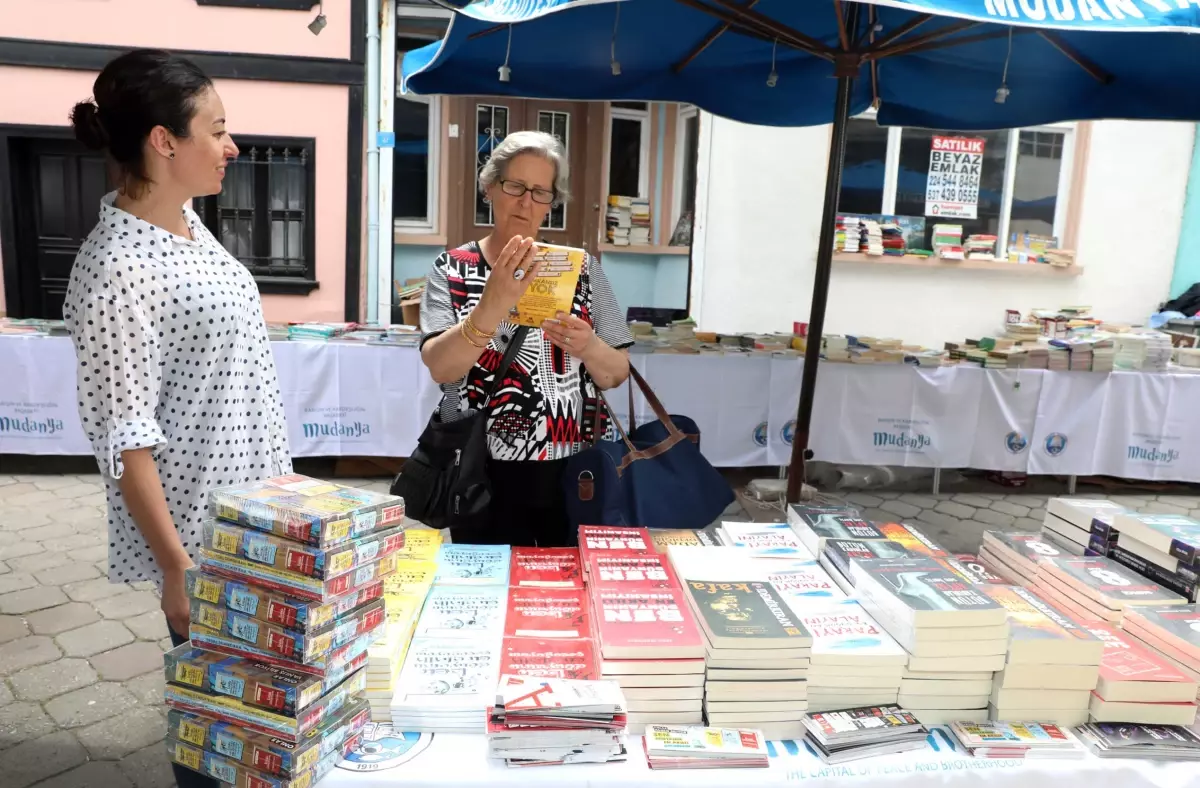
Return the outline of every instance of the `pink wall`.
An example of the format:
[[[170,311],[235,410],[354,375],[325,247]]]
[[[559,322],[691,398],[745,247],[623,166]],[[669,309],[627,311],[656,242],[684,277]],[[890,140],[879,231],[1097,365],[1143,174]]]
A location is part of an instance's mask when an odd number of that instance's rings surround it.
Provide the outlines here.
[[[289,54],[346,59],[350,52],[350,0],[325,0],[323,9],[329,24],[319,36],[311,35],[306,26],[316,14],[316,7],[304,12],[197,5],[196,0],[13,0],[4,3],[2,29],[4,37],[124,46],[268,54]]]
[[[316,269],[320,287],[307,296],[264,296],[267,320],[342,320],[344,313],[347,162],[347,125],[349,99],[347,87],[218,79],[217,88],[222,97],[235,141],[239,133],[246,134],[309,137],[316,139]],[[75,102],[88,97],[96,74],[87,72],[0,67],[0,124],[67,126],[67,114]],[[3,311],[3,292],[0,288],[0,311]],[[94,5],[109,5],[101,0],[91,0]]]

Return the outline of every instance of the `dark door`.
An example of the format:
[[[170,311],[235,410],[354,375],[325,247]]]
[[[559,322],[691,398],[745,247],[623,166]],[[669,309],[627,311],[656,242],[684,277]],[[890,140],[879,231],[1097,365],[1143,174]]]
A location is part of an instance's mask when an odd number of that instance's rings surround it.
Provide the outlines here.
[[[89,151],[75,140],[60,138],[22,138],[11,140],[13,183],[13,203],[17,222],[19,303],[9,310],[14,316],[54,319],[61,319],[63,302],[72,265],[79,248],[98,220],[101,197],[111,189],[104,155]]]

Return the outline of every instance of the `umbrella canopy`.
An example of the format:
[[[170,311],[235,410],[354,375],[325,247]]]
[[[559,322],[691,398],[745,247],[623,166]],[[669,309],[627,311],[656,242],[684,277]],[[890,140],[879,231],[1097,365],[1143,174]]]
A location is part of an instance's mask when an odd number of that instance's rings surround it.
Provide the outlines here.
[[[878,100],[880,124],[964,130],[1011,128],[1068,120],[1108,118],[1200,120],[1200,92],[1180,89],[1181,81],[1200,61],[1200,37],[1179,34],[1200,32],[1200,5],[1194,0],[870,0],[861,11],[857,28],[848,31],[841,0],[481,0],[468,4],[459,0],[447,5],[462,6],[444,40],[405,55],[401,87],[419,93],[517,96],[569,100],[632,100],[687,102],[727,118],[760,125],[794,126],[825,124],[834,121],[836,76],[858,76],[850,100],[850,114],[862,112]],[[506,63],[508,80],[499,76]]]

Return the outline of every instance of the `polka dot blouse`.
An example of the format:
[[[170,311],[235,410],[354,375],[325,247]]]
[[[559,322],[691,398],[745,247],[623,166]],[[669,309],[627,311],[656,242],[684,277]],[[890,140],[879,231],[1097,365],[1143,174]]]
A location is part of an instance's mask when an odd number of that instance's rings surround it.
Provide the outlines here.
[[[106,483],[109,514],[109,579],[117,583],[152,579],[161,587],[161,572],[125,506],[116,481],[123,475],[122,451],[151,448],[175,525],[185,549],[195,560],[209,490],[292,471],[276,371],[256,285],[249,271],[223,248],[189,208],[184,211],[193,239],[184,239],[114,207],[114,192],[102,198],[99,222],[81,247],[72,269],[63,315],[76,348],[79,414]]]

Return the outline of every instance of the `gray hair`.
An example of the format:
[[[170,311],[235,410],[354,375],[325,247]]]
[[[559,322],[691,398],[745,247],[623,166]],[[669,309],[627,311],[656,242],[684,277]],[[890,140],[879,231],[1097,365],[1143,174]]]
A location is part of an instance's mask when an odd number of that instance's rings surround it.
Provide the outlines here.
[[[478,182],[480,191],[485,194],[490,187],[503,179],[508,163],[517,156],[527,153],[534,154],[548,160],[555,168],[554,184],[555,204],[563,204],[569,200],[569,166],[564,148],[560,141],[550,134],[538,131],[519,131],[508,135],[493,149],[488,160],[479,172]]]

